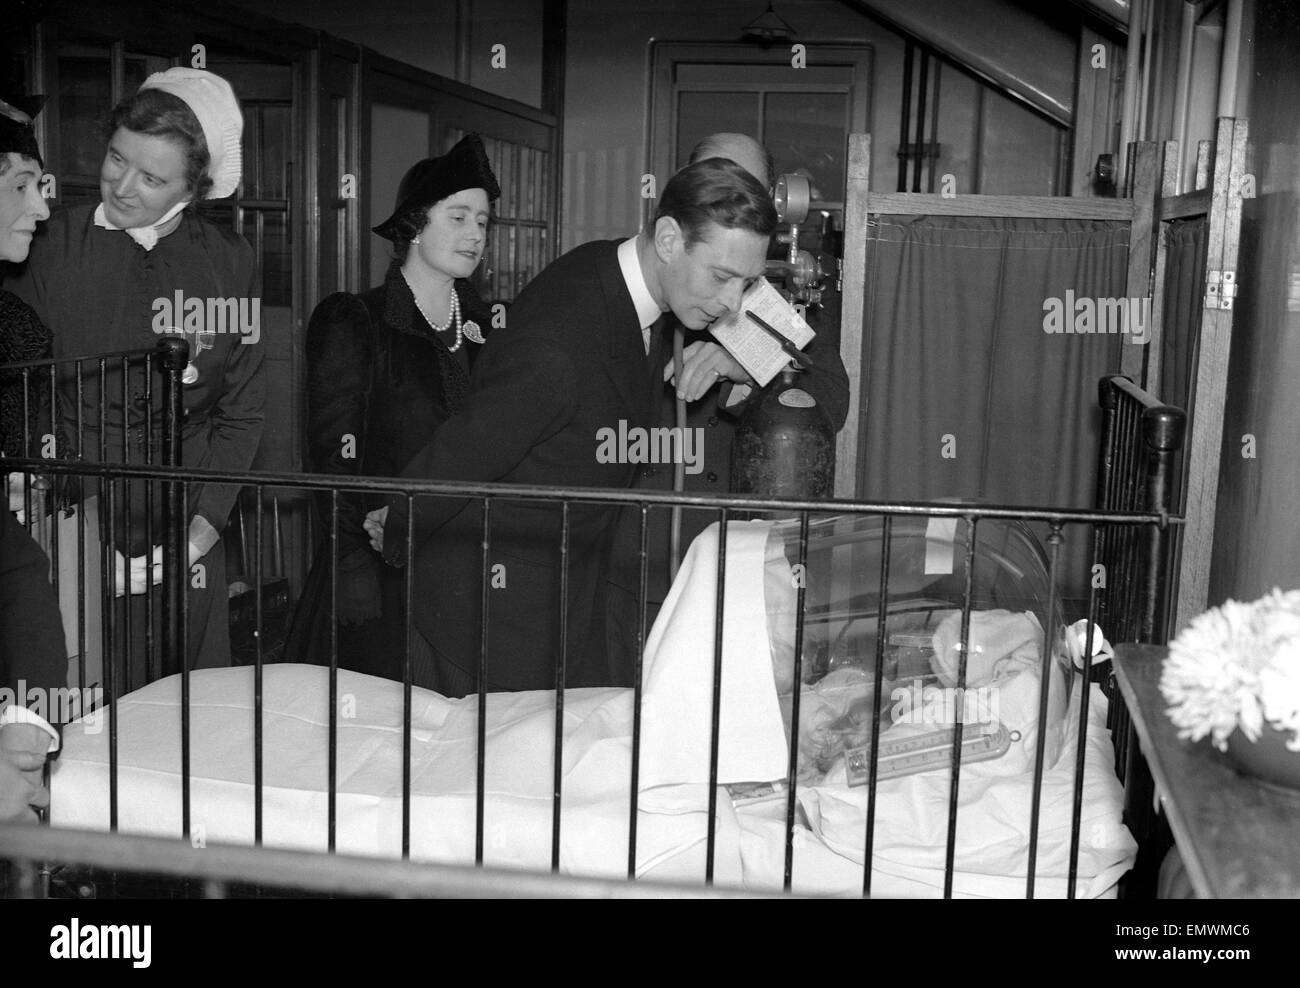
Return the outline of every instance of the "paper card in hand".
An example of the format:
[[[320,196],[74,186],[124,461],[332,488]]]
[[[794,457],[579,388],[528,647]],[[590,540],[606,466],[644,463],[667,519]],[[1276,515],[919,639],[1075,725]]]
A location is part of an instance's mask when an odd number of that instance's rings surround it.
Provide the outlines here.
[[[710,328],[713,337],[728,350],[760,386],[764,386],[790,363],[790,358],[775,339],[743,314],[750,310],[788,339],[796,348],[802,350],[814,339],[815,334],[801,316],[765,278],[760,277],[743,296],[740,310],[714,323]]]

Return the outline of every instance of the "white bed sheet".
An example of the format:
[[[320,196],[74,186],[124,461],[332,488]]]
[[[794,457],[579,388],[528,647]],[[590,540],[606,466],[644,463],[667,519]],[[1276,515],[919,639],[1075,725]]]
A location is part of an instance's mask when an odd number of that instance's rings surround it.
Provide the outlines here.
[[[712,688],[716,526],[695,541],[647,645],[637,875],[697,882],[705,873],[709,713]],[[560,868],[571,875],[622,877],[627,870],[633,692],[620,689],[576,689],[565,693]],[[768,523],[738,523],[729,528],[719,783],[747,781],[782,775],[788,758],[763,611],[763,561]],[[552,836],[555,693],[540,691],[488,696],[484,860],[488,865],[550,870]],[[327,849],[328,669],[278,663],[264,667],[263,841],[268,846]],[[401,847],[402,685],[342,670],[338,675],[337,851],[396,857]],[[416,687],[412,692],[411,858],[468,864],[474,860],[478,697],[452,700]],[[195,840],[245,844],[253,841],[253,669],[204,669],[191,674],[191,830]],[[999,760],[963,767],[955,890],[968,895],[1023,896],[1031,776],[1021,750]],[[180,837],[180,678],[171,676],[118,702],[118,826],[124,832]],[[880,783],[872,893],[921,895],[941,892],[948,786],[941,772]],[[861,892],[866,789],[824,784],[798,792],[806,824],[796,830],[795,891],[838,894]],[[1105,894],[1132,861],[1133,843],[1120,821],[1121,790],[1111,768],[1102,697],[1096,692],[1088,744],[1079,895]],[[714,879],[721,885],[780,888],[784,854],[784,818],[753,807],[737,811],[719,790]],[[93,734],[82,724],[69,726],[52,778],[51,821],[58,826],[106,829],[109,822],[107,717]],[[1062,765],[1045,776],[1039,852],[1040,895],[1061,894],[1068,841],[1073,744]],[[1037,679],[1010,685],[1003,698],[1037,697]]]
[[[566,692],[562,787],[561,870],[595,877],[626,875],[630,806],[631,690],[585,689]],[[264,667],[263,840],[269,846],[322,850],[327,847],[328,729],[328,670],[322,667],[284,664]],[[484,859],[490,865],[548,870],[551,858],[555,694],[540,692],[488,695]],[[401,846],[401,685],[373,677],[339,671],[336,849],[344,853],[397,856]],[[194,840],[251,844],[254,831],[253,670],[241,668],[201,670],[191,673],[191,821]],[[418,688],[412,690],[411,858],[467,864],[474,862],[477,696],[454,701]],[[174,837],[181,835],[180,678],[172,676],[131,694],[118,704],[119,829],[124,832]],[[707,824],[703,786],[650,789],[641,797],[638,821],[638,874],[663,878],[697,879],[703,875]],[[109,825],[107,716],[97,734],[70,725],[52,779],[52,824],[103,830]],[[715,868],[719,879],[739,883],[738,828],[725,813],[720,819]]]

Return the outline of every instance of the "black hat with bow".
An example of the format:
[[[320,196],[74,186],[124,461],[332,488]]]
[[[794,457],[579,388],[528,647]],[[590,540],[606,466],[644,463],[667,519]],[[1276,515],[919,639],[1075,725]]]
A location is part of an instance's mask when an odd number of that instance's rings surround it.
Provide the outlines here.
[[[500,197],[500,191],[481,139],[477,134],[467,134],[445,155],[420,161],[410,168],[399,185],[396,204],[391,216],[373,229],[374,233],[390,241],[396,240],[398,222],[413,211],[426,210],[437,202],[463,189],[484,188],[490,202]]]
[[[45,102],[45,96],[0,99],[0,154],[11,152],[36,160],[43,168],[43,161],[32,124],[32,118],[36,116]]]

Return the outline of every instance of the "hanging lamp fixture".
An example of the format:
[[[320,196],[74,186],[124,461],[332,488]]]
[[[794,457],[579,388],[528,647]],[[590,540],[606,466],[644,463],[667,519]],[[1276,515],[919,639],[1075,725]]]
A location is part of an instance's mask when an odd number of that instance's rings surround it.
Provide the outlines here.
[[[742,35],[744,40],[756,42],[766,48],[791,39],[795,34],[793,27],[774,11],[773,3],[769,0],[767,9],[743,28]]]

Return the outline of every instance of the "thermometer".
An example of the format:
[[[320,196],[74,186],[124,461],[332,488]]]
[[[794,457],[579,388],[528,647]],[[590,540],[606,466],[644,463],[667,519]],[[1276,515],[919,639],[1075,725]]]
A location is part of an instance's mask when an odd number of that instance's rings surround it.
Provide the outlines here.
[[[946,728],[910,737],[882,742],[876,780],[882,781],[945,767],[951,764],[955,728]],[[962,761],[971,763],[993,759],[1008,753],[1012,742],[1021,740],[1019,731],[1009,731],[999,722],[964,725],[961,747]],[[849,786],[868,785],[871,769],[871,745],[867,745],[845,750],[846,772]]]

